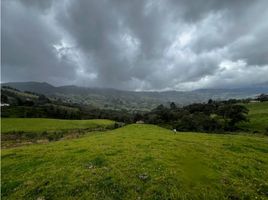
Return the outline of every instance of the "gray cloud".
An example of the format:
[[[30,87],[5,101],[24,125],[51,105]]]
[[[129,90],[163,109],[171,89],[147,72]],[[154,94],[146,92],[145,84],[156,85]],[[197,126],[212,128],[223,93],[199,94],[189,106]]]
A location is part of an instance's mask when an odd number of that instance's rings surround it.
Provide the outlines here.
[[[28,9],[19,3],[12,1],[6,2],[4,1],[2,8],[2,60],[2,81],[16,80],[23,81],[27,80],[46,81],[54,82],[60,84],[57,79],[59,76],[62,80],[72,78],[72,75],[75,69],[71,62],[65,59],[59,59],[53,46],[56,43],[61,39],[61,35],[51,25],[52,21],[48,18],[42,15],[36,10],[29,11]]]
[[[265,75],[268,71],[268,38],[268,24],[266,20],[268,16],[268,3],[264,0],[249,1],[229,0],[225,1],[219,0],[181,0],[177,1],[151,0],[117,0],[111,1],[107,0],[45,1],[40,0],[12,1],[3,0],[2,5],[2,81],[34,80],[41,81],[47,81],[58,85],[73,84],[88,86],[111,87],[122,89],[139,90],[161,90],[172,89],[185,90],[206,87],[234,87],[264,82],[268,80]]]

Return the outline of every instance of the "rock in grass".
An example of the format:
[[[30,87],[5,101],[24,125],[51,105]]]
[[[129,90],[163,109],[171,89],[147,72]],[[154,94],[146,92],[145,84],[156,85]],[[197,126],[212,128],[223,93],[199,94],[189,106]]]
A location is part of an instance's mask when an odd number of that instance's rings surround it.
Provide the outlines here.
[[[88,165],[87,163],[85,167],[88,169],[90,169],[94,168],[93,164],[92,163],[88,163]]]
[[[140,179],[144,181],[148,180],[149,179],[149,175],[146,173],[139,175],[139,179]]]

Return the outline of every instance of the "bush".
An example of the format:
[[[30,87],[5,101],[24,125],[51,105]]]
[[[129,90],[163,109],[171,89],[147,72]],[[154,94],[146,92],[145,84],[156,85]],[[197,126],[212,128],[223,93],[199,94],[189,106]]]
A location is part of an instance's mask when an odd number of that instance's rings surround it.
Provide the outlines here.
[[[268,137],[268,126],[265,130],[265,135],[267,135]]]

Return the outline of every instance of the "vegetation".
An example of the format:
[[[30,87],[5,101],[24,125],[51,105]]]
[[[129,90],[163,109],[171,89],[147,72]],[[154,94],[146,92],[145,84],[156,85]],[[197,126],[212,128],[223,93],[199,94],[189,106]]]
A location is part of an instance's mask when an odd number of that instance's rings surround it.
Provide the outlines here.
[[[35,132],[50,131],[78,129],[89,129],[114,125],[114,122],[110,120],[63,120],[51,119],[29,118],[2,118],[1,121],[2,123],[1,132],[4,133],[21,131],[26,132]]]
[[[251,99],[241,100],[216,101],[210,100],[206,103],[193,104],[182,107],[172,103],[168,105],[161,105],[150,111],[145,112],[134,112],[123,109],[119,110],[100,109],[93,106],[68,102],[33,92],[23,92],[6,86],[2,91],[1,102],[11,105],[2,107],[1,119],[1,167],[2,171],[1,184],[1,199],[8,199],[118,199],[207,199],[268,199],[268,153],[267,136],[261,135],[241,135],[223,134],[232,131],[268,132],[268,106],[267,102],[250,103]],[[142,125],[134,124],[119,128],[125,124],[117,122],[133,123],[138,121],[148,123]],[[193,131],[199,133],[185,132],[172,132],[167,129],[175,129],[179,131]],[[166,129],[150,124],[154,124],[169,128]],[[66,137],[73,140],[61,140]],[[112,120],[97,120],[103,118]],[[211,134],[215,132],[222,134]]]
[[[258,100],[262,102],[268,101],[268,94],[262,94],[258,96],[257,99]]]
[[[232,131],[237,130],[237,124],[243,121],[247,121],[247,115],[248,111],[247,108],[242,105],[234,104],[229,102],[219,101],[213,101],[211,100],[207,103],[192,104],[181,108],[177,107],[175,103],[171,103],[169,107],[164,107],[162,104],[155,109],[141,117],[148,123],[157,124],[171,127],[174,129],[181,131],[221,132],[226,131]]]
[[[22,92],[16,89],[7,86],[3,86],[1,90],[2,94],[1,98],[1,102],[10,104],[10,106],[6,106],[1,109],[1,117],[18,118],[45,118],[68,119],[109,119],[122,122],[129,123],[133,122],[133,114],[124,109],[118,110],[100,109],[88,105],[76,104],[63,102],[61,99],[57,99],[49,98],[44,95],[31,92]]]
[[[1,142],[2,148],[6,148],[28,144],[37,143],[45,143],[49,141],[54,141],[59,140],[63,138],[75,138],[79,137],[87,132],[91,131],[112,129],[115,128],[115,122],[108,120],[59,120],[55,119],[23,118],[2,118],[1,121]]]
[[[257,132],[264,133],[268,134],[268,102],[264,102],[260,103],[256,102],[258,103],[252,103],[244,105],[248,108],[249,112],[248,116],[249,120],[248,122],[241,123],[240,126],[242,129],[248,132],[248,131],[252,133],[252,132],[259,133]]]
[[[250,123],[245,123],[248,121],[247,114],[248,113],[247,106],[250,109],[252,99],[232,99],[224,101],[217,101],[209,100],[208,103],[198,103],[192,104],[182,107],[171,102],[168,106],[162,105],[159,106],[150,111],[145,112],[137,111],[131,111],[124,109],[118,110],[102,109],[83,104],[66,103],[59,99],[49,98],[44,95],[28,91],[22,92],[8,86],[2,86],[2,96],[1,98],[2,102],[10,104],[11,105],[2,107],[1,117],[18,118],[45,118],[68,119],[108,119],[120,122],[129,123],[134,123],[141,120],[147,123],[160,125],[164,127],[175,129],[179,131],[217,132],[234,131],[241,129],[242,131],[259,132],[265,132],[266,117],[265,109],[261,112],[264,116],[259,116],[262,119],[258,120],[258,116],[255,117],[254,110],[250,118]],[[263,99],[267,96],[264,94],[257,96],[256,101],[262,99],[263,102],[259,105],[268,108]]]
[[[268,199],[268,156],[267,137],[260,137],[236,135],[225,135],[182,133],[175,134],[165,129],[151,125],[131,125],[102,134],[98,132],[78,139],[55,142],[47,144],[41,144],[11,149],[2,150],[2,190],[1,199],[105,199],[199,199]]]
[[[268,85],[264,85],[246,88],[228,89],[207,89],[184,92],[180,91],[147,92],[122,91],[120,90],[100,88],[89,88],[73,86],[66,86],[56,87],[47,83],[33,82],[15,82],[11,83],[5,83],[0,85],[5,86],[10,86],[21,91],[31,91],[31,92],[44,94],[51,99],[60,99],[65,103],[69,103],[90,106],[101,109],[113,110],[117,110],[121,111],[121,109],[127,110],[131,112],[144,111],[149,111],[161,104],[167,106],[166,103],[175,102],[180,106],[196,103],[207,102],[209,98],[220,100],[224,100],[232,98],[241,99],[250,97],[253,98],[258,94],[268,92]]]

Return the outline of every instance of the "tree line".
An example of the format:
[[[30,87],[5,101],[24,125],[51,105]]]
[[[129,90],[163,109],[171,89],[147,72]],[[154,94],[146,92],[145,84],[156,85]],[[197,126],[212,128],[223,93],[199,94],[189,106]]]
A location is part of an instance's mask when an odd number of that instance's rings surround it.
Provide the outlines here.
[[[183,107],[179,107],[174,103],[170,103],[169,107],[161,105],[149,112],[142,115],[136,116],[139,120],[143,120],[145,123],[161,125],[167,127],[181,131],[188,131],[209,132],[213,132],[234,131],[238,129],[238,124],[243,121],[247,121],[248,109],[244,106],[240,104],[235,104],[230,101],[217,101],[209,100],[208,103],[197,103],[189,105]]]

